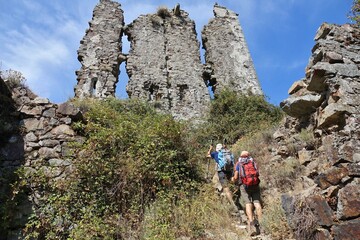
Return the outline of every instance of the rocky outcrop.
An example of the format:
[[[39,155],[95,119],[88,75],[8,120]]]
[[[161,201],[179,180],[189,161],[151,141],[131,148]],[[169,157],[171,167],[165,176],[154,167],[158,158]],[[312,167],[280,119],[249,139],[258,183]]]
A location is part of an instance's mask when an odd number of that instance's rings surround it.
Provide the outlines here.
[[[302,131],[306,131],[312,135],[312,145],[299,145],[292,142],[294,151],[304,169],[303,174],[298,180],[301,187],[294,192],[283,196],[282,201],[290,227],[298,233],[297,238],[302,240],[305,235],[307,239],[357,239],[359,235],[360,223],[360,203],[359,199],[360,189],[360,97],[360,30],[349,24],[338,26],[325,23],[319,28],[315,38],[316,42],[306,70],[306,77],[293,85],[288,92],[292,95],[281,103],[283,110],[289,115],[283,128],[277,132],[277,137],[281,131],[283,137],[279,141],[279,145],[286,145],[287,139],[299,139]],[[301,216],[295,214],[299,207],[306,209]],[[301,224],[307,221],[313,223],[305,228]],[[304,228],[302,234],[298,231],[300,227]]]
[[[126,27],[125,33],[128,37],[131,43],[131,49],[128,56],[126,68],[129,76],[129,81],[126,90],[130,98],[137,98],[145,100],[155,104],[158,108],[164,112],[170,113],[177,119],[188,119],[202,117],[207,108],[210,98],[209,93],[202,77],[203,72],[199,52],[199,43],[196,38],[195,23],[188,17],[188,13],[180,9],[179,5],[172,10],[163,7],[159,8],[157,14],[142,15]]]
[[[115,96],[115,88],[118,81],[120,63],[125,60],[125,57],[121,54],[122,50],[121,40],[124,23],[123,12],[119,3],[108,0],[101,0],[95,8],[93,12],[93,17],[91,22],[89,22],[89,27],[84,38],[80,41],[81,45],[78,51],[78,59],[82,65],[80,70],[76,71],[78,84],[75,88],[75,97],[83,98],[84,97],[91,97],[104,98],[110,96]]]
[[[202,37],[203,47],[206,51],[205,55],[206,65],[206,71],[204,75],[207,81],[209,86],[211,86],[215,94],[225,87],[232,89],[239,93],[261,95],[263,94],[255,71],[253,62],[248,49],[242,29],[239,22],[238,15],[234,12],[225,8],[215,4],[214,9],[215,18],[211,19],[202,32]]]

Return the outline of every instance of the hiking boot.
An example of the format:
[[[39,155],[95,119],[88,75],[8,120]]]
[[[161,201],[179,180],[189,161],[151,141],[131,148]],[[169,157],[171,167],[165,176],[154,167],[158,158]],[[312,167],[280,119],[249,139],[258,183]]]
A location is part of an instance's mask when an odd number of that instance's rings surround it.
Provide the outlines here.
[[[257,235],[257,231],[255,226],[254,223],[255,222],[250,222],[250,224],[248,224],[248,234],[251,236],[255,236]]]

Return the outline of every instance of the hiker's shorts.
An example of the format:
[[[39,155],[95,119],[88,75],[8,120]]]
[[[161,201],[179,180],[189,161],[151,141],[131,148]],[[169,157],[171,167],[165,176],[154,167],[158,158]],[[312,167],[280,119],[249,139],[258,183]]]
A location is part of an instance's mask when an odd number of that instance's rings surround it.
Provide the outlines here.
[[[231,179],[232,175],[232,172],[230,172],[218,171],[218,173],[219,181],[222,186],[222,187],[226,187],[228,183]]]
[[[261,203],[260,189],[259,185],[255,186],[252,186],[245,189],[245,186],[243,185],[240,186],[241,196],[241,204],[244,206],[249,203]]]

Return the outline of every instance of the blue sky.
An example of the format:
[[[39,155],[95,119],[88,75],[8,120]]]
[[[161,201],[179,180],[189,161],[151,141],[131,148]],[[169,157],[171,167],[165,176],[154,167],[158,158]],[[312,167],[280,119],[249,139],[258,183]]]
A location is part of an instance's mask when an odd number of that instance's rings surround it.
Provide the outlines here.
[[[99,0],[0,0],[0,54],[1,70],[11,69],[21,71],[26,78],[28,86],[39,96],[48,98],[55,103],[62,103],[75,95],[73,89],[77,82],[75,71],[81,68],[77,58],[77,49],[92,17],[92,11]],[[277,105],[288,96],[287,91],[294,81],[301,79],[305,74],[304,70],[311,55],[311,49],[314,44],[313,39],[319,26],[324,22],[342,24],[349,22],[347,16],[352,4],[352,0],[217,0],[218,4],[226,7],[238,13],[240,22],[249,48],[262,89],[270,102]],[[216,1],[202,0],[169,0],[165,1],[159,0],[154,1],[146,0],[118,0],[121,4],[124,11],[125,22],[128,24],[141,14],[154,13],[159,6],[166,6],[172,9],[178,2],[184,10],[188,12],[197,25],[197,33],[200,34],[203,27],[213,16],[213,6]],[[123,65],[116,94],[120,98],[127,98],[125,87],[128,79]],[[124,51],[128,52],[129,44],[124,43]]]

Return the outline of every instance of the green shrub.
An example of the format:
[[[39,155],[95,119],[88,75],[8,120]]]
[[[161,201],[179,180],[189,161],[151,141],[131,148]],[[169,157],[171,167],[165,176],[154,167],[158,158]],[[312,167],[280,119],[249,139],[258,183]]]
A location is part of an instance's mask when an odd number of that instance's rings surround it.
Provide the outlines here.
[[[305,147],[314,149],[316,146],[316,140],[315,138],[312,130],[304,129],[302,129],[298,136],[301,142],[302,141],[304,143]]]
[[[212,139],[221,140],[226,139],[230,145],[232,144],[243,136],[248,133],[255,132],[264,124],[269,125],[276,123],[282,118],[283,114],[280,108],[274,106],[265,101],[265,97],[250,95],[251,96],[240,95],[233,91],[224,89],[220,94],[216,95],[214,100],[213,100],[210,108],[210,112],[208,120],[208,133]]]
[[[45,173],[38,171],[30,176],[32,185],[37,184],[39,188],[43,189],[44,195],[33,217],[27,226],[28,239],[41,234],[48,239],[56,239],[51,236],[61,236],[79,239],[75,236],[84,236],[84,239],[127,239],[134,234],[139,227],[147,208],[161,195],[167,195],[171,192],[172,197],[178,199],[184,198],[195,190],[190,182],[198,180],[198,176],[196,164],[191,162],[183,135],[183,125],[175,121],[171,116],[156,113],[154,109],[143,103],[136,101],[124,101],[111,99],[104,101],[89,101],[88,111],[85,115],[87,124],[77,124],[76,128],[87,140],[82,144],[74,144],[73,172],[65,178],[50,182]]]
[[[10,89],[12,89],[18,87],[26,87],[26,79],[21,72],[15,70],[9,69],[8,70],[2,71],[0,73],[1,77],[9,88]]]
[[[360,26],[360,0],[353,0],[353,4],[352,5],[351,10],[348,17],[352,22],[358,26]]]

